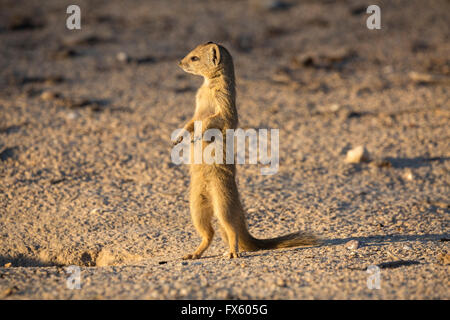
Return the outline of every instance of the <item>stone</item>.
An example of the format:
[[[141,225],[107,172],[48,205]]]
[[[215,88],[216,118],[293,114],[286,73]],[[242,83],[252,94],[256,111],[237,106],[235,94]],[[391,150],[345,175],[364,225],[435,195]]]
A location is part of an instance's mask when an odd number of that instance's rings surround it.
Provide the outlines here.
[[[355,163],[366,162],[370,160],[369,154],[366,148],[362,145],[348,151],[346,157],[345,162],[348,163]]]
[[[359,242],[356,240],[351,240],[349,241],[345,244],[345,247],[350,250],[355,250],[359,248]]]

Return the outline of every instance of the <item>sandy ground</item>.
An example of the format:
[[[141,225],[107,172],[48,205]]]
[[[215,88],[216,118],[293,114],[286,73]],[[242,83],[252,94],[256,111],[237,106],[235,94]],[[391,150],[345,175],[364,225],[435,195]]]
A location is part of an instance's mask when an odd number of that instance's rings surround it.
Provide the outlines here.
[[[72,31],[65,29],[66,3],[59,1],[0,1],[0,266],[0,297],[8,299],[258,299],[449,299],[449,189],[450,149],[449,145],[450,5],[448,1],[351,1],[292,1],[290,7],[274,1],[115,1],[77,1],[82,11],[82,30]],[[238,106],[241,128],[280,128],[280,169],[276,175],[262,176],[258,165],[238,166],[238,183],[252,233],[258,237],[271,237],[298,230],[308,230],[326,239],[322,247],[246,253],[241,259],[229,260],[222,258],[225,248],[218,236],[202,260],[182,262],[181,256],[195,248],[200,241],[191,223],[188,205],[188,167],[172,165],[170,134],[193,114],[195,91],[202,79],[183,73],[175,63],[197,44],[211,40],[224,44],[234,56],[238,89]],[[382,30],[367,30],[365,7],[373,2],[382,6]],[[345,164],[346,151],[363,144],[370,153],[371,162]],[[69,289],[66,285],[66,266],[81,265],[81,289]],[[368,266],[380,266],[380,290],[367,288]],[[358,248],[347,248],[350,240],[358,241]]]

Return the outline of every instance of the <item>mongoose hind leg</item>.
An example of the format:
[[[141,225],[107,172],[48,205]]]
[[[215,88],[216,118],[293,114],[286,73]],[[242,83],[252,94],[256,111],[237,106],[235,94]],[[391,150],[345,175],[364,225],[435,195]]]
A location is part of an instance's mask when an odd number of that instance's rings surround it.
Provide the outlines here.
[[[229,255],[229,249],[228,251],[229,244],[228,237],[226,231],[219,222],[219,228],[220,232],[223,242],[227,248],[223,254],[224,257],[228,257]]]
[[[227,242],[229,247],[229,251],[226,257],[231,258],[236,258],[240,257],[239,253],[238,242],[238,232],[239,226],[236,225],[236,219],[233,219],[231,215],[233,214],[231,204],[228,198],[223,196],[220,192],[220,188],[214,187],[211,193],[212,200],[214,213],[216,217],[217,217],[221,227],[226,235]]]
[[[206,198],[203,193],[197,193],[191,192],[190,207],[191,214],[194,226],[202,238],[201,242],[197,249],[191,254],[188,254],[183,257],[183,259],[199,259],[204,252],[209,246],[212,240],[214,235],[214,231],[211,223],[213,212],[211,206],[206,202]]]
[[[226,215],[219,211],[217,214],[216,212],[219,222],[226,231],[228,240],[229,252],[223,255],[226,257],[231,258],[236,258],[240,257],[238,246],[238,235],[235,228],[225,216]]]

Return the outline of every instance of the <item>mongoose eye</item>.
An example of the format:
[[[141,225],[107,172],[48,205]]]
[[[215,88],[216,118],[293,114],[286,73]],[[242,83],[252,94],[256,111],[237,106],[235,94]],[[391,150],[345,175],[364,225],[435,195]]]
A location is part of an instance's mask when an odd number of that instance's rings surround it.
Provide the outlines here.
[[[198,61],[199,59],[200,58],[196,56],[192,56],[194,57],[191,57],[191,61]]]

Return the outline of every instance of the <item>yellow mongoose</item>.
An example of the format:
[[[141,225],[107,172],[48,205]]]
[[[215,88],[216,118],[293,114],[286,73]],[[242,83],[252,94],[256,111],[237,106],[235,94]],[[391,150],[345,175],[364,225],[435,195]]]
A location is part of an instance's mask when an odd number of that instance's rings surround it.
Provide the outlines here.
[[[234,164],[222,164],[195,164],[191,161],[190,170],[191,175],[190,194],[190,209],[194,226],[202,237],[202,241],[196,251],[183,257],[185,259],[198,259],[209,246],[212,240],[214,232],[211,222],[214,215],[218,220],[223,239],[229,246],[228,257],[233,258],[239,257],[239,251],[250,251],[318,244],[318,239],[311,235],[298,232],[271,239],[256,239],[249,232],[247,227],[243,208],[240,201],[235,176],[236,169]],[[196,97],[196,107],[194,117],[183,127],[193,135],[195,121],[201,121],[203,132],[209,129],[219,129],[224,133],[226,129],[236,129],[238,122],[238,116],[235,101],[235,79],[233,62],[230,54],[223,46],[209,42],[198,46],[179,62],[179,66],[186,72],[204,77],[204,82],[197,92]],[[182,140],[178,139],[175,144]],[[203,142],[204,147],[207,142]]]

